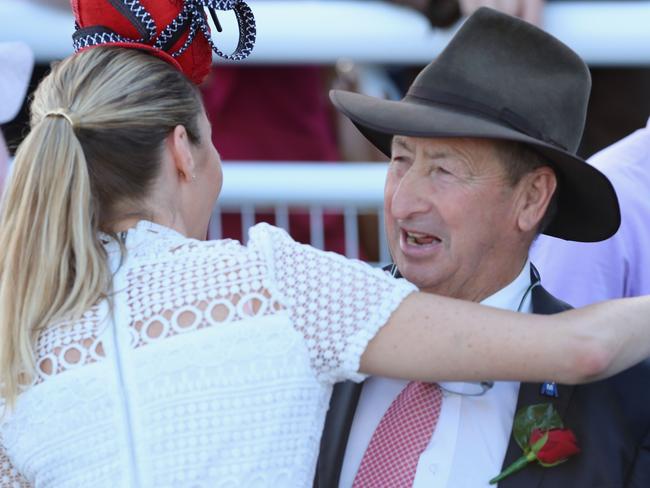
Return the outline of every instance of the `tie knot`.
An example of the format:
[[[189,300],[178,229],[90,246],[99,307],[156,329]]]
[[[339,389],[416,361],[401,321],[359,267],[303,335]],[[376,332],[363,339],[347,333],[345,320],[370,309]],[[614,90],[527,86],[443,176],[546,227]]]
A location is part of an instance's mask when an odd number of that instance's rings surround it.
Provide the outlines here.
[[[428,411],[432,411],[441,404],[442,396],[442,391],[440,387],[437,383],[428,383],[411,381],[404,389],[390,407],[394,405],[401,410],[411,412],[416,417]]]

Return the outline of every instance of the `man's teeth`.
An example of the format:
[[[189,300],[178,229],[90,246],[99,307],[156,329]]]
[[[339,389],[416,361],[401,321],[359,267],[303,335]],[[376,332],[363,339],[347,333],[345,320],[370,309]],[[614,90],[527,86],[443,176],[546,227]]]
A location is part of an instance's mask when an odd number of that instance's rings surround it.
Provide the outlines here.
[[[407,243],[413,245],[425,245],[433,243],[434,241],[438,241],[440,240],[431,235],[413,232],[406,232]]]

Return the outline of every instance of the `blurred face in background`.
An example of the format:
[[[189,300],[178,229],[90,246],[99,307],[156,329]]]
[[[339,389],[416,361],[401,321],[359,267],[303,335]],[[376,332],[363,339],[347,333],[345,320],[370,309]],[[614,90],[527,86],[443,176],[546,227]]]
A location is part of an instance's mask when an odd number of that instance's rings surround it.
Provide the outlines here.
[[[0,124],[4,124],[13,120],[19,111],[23,102],[31,76],[34,59],[33,53],[28,45],[22,42],[0,42]],[[9,153],[2,133],[0,130],[0,189],[2,188],[8,172],[9,164]]]
[[[517,227],[516,193],[508,178],[494,146],[489,140],[461,138],[420,138],[395,136],[392,148],[392,156],[385,187],[385,213],[387,238],[394,262],[404,277],[425,291],[473,301],[480,301],[508,284],[519,272],[526,256],[526,249],[522,257]]]
[[[0,193],[1,193],[6,179],[8,174],[9,164],[9,153],[4,139],[1,130],[0,133]]]

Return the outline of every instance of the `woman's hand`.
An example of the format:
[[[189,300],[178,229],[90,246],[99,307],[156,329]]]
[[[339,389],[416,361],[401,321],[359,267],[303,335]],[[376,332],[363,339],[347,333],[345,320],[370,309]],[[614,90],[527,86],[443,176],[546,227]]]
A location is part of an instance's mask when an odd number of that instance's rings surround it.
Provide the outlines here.
[[[546,0],[459,0],[459,4],[461,12],[464,16],[468,16],[481,7],[489,7],[500,11],[509,15],[519,17],[524,20],[537,26],[541,25],[542,12]]]

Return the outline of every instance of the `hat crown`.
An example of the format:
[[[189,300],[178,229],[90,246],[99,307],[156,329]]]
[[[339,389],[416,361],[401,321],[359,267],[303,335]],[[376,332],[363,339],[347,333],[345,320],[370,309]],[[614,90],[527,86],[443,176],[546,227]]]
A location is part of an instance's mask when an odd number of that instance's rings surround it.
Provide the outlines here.
[[[488,8],[481,8],[467,20],[441,54],[420,73],[407,93],[406,99],[428,100],[437,104],[447,104],[452,108],[469,111],[501,122],[527,134],[575,153],[578,147],[583,133],[591,84],[589,70],[583,61],[568,47],[547,33],[528,23]]]

